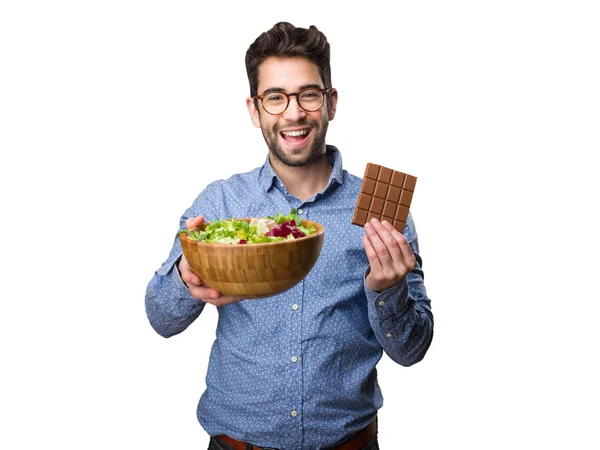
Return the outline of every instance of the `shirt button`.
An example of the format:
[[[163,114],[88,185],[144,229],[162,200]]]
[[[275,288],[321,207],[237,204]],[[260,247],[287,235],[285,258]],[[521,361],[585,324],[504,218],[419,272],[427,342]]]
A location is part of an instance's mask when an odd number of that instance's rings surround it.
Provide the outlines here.
[[[292,362],[295,363],[299,360],[298,359],[296,356],[292,356],[291,359]]]
[[[298,209],[297,212],[300,216],[301,215],[303,214],[303,209]]]
[[[291,412],[291,416],[294,417],[296,417],[298,413],[296,412],[298,411],[294,410]]]
[[[383,301],[381,301],[377,304],[379,304],[379,306],[384,306],[385,305],[385,301],[381,300]]]
[[[386,337],[391,337],[394,335],[392,333],[388,333],[387,332]]]
[[[295,311],[299,309],[297,308],[299,308],[297,304],[293,304],[292,307],[292,309]]]

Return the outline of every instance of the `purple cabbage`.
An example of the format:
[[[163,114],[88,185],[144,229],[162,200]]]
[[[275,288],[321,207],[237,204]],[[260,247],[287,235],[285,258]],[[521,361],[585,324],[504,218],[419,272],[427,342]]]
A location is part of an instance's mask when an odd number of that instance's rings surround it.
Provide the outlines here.
[[[280,225],[273,228],[266,233],[265,232],[265,236],[272,236],[286,238],[290,233],[295,238],[303,237],[307,235],[297,228],[295,220],[291,220],[286,222],[285,222]]]

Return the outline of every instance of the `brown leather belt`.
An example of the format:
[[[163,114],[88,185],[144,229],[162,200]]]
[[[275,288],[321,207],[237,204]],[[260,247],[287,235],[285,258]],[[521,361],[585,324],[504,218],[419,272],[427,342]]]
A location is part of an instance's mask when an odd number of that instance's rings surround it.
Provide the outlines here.
[[[348,440],[336,446],[329,448],[332,450],[361,450],[377,434],[377,424],[375,419],[366,427],[357,433]],[[234,450],[257,450],[270,449],[267,447],[257,447],[234,439],[225,435],[220,435],[216,437]]]

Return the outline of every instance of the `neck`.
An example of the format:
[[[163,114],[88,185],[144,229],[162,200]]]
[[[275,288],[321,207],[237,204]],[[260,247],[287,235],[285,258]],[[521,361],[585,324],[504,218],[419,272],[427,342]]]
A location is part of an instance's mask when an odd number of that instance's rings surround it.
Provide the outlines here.
[[[303,166],[295,167],[286,165],[271,155],[270,162],[272,167],[285,186],[289,193],[304,202],[323,190],[326,186],[333,168],[329,163],[325,152],[308,164]]]

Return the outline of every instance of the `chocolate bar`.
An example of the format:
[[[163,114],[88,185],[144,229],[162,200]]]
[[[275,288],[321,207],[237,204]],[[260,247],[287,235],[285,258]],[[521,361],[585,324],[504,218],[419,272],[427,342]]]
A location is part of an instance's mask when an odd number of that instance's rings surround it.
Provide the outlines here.
[[[362,226],[373,218],[380,220],[387,220],[398,232],[403,233],[406,223],[416,183],[417,177],[371,163],[367,163],[365,173],[351,223],[356,225]]]

